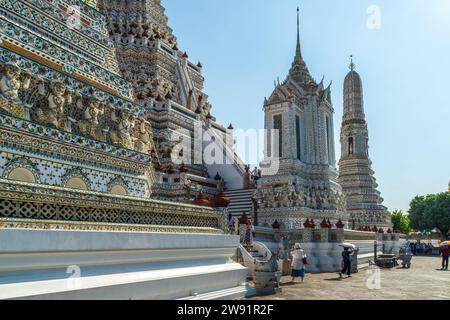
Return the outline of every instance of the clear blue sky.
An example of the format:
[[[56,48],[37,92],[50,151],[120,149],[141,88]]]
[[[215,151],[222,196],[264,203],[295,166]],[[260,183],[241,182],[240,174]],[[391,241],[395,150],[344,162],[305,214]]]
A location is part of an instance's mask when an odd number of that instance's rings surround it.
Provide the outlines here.
[[[318,82],[324,74],[326,81],[333,80],[334,119],[337,159],[340,155],[339,133],[342,114],[342,92],[343,80],[348,70],[348,55],[353,54],[364,85],[366,115],[369,126],[371,159],[385,204],[390,210],[399,209],[407,210],[413,196],[446,191],[450,175],[450,0],[343,0],[339,1],[331,0],[163,0],[170,24],[179,40],[180,48],[187,51],[194,62],[201,61],[206,82],[206,91],[213,106],[213,113],[221,124],[228,125],[231,121],[236,128],[263,128],[263,98],[270,95],[275,77],[285,78],[294,56],[296,32],[296,6],[301,8],[301,38],[303,55],[312,74]],[[367,27],[368,9],[372,5],[378,5],[381,15],[381,30],[372,30]]]

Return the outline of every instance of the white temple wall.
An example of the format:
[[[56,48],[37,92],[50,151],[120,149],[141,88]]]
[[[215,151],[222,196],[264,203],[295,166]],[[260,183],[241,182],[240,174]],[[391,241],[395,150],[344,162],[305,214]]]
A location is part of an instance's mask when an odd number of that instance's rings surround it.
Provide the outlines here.
[[[30,230],[0,230],[0,299],[170,299],[195,299],[196,297],[220,299],[242,297],[247,294],[246,279],[247,269],[231,260],[239,244],[239,238],[235,236],[207,234],[102,232]]]

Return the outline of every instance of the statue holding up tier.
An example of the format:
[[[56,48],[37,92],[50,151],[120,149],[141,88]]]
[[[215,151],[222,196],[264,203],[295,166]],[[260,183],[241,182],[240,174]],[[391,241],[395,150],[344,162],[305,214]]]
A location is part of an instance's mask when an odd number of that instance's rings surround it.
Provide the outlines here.
[[[322,205],[323,209],[330,209],[330,202],[329,198],[330,196],[328,192],[325,192],[325,193],[322,199]]]
[[[282,192],[279,197],[280,207],[290,207],[291,201],[290,203],[289,194],[286,192]]]
[[[15,102],[19,100],[18,96],[18,92],[21,86],[20,76],[21,72],[17,66],[10,64],[5,64],[2,70],[0,82],[0,91],[2,98]]]
[[[111,121],[115,124],[115,128],[110,131],[110,137],[112,144],[117,145],[129,149],[133,149],[134,145],[134,140],[131,134],[133,129],[135,125],[135,121],[132,115],[128,114],[121,110],[117,113],[114,109],[111,114]]]
[[[313,209],[317,209],[318,207],[317,201],[315,196],[316,195],[312,193],[310,196],[311,199],[310,204],[310,208]]]
[[[267,195],[265,194],[263,194],[260,198],[258,202],[258,204],[259,208],[263,209],[267,207]]]
[[[45,125],[50,125],[58,129],[67,131],[71,133],[71,124],[67,117],[65,116],[64,111],[65,106],[71,103],[72,101],[71,95],[67,91],[64,85],[60,82],[56,82],[51,85],[51,89],[50,93],[47,93],[44,82],[40,82],[38,86],[38,91],[40,95],[47,97],[47,105],[43,107],[39,107],[36,111],[35,117],[35,121]]]
[[[149,122],[144,119],[142,119],[137,131],[135,139],[134,148],[136,151],[147,154],[151,154],[154,150],[154,146],[152,130]]]
[[[174,150],[175,147],[181,145],[181,144],[184,140],[185,139],[181,136],[177,137],[177,139],[172,141],[170,138],[163,134],[158,134],[160,135],[156,135],[156,148],[159,155],[163,158],[172,158],[172,154]]]
[[[0,108],[6,111],[11,114],[20,118],[29,119],[29,110],[25,108],[25,106],[21,104],[19,97],[19,89],[27,90],[29,88],[31,77],[28,75],[23,75],[21,80],[21,71],[19,67],[13,64],[4,64],[1,71],[0,86]]]
[[[267,203],[267,207],[270,208],[275,208],[276,206],[275,195],[271,192],[269,193],[268,194],[267,199],[268,199]]]
[[[80,121],[78,125],[80,132],[84,135],[94,139],[103,142],[107,142],[103,133],[103,129],[100,125],[99,117],[104,113],[104,107],[100,101],[96,99],[91,97],[88,101],[87,105],[83,107],[82,97],[77,102],[78,107],[83,108],[83,117]]]

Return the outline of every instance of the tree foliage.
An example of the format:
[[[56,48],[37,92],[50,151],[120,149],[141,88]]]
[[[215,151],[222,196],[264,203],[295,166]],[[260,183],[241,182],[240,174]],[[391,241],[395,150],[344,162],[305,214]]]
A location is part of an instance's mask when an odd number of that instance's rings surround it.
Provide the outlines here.
[[[410,204],[409,217],[411,223],[411,227],[419,231],[430,231],[435,228],[439,229],[443,237],[447,238],[450,227],[450,192],[446,192],[440,194],[424,196],[418,196],[413,199]]]
[[[391,217],[391,221],[393,225],[394,230],[397,230],[403,233],[408,234],[411,230],[410,224],[410,220],[408,216],[400,210],[396,210],[392,213]]]

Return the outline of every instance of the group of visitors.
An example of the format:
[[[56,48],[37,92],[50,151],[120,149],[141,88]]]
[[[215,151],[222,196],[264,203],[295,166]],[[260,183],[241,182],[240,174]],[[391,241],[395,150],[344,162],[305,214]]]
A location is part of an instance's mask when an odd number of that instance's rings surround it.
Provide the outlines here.
[[[295,283],[296,278],[301,278],[302,284],[304,281],[306,271],[306,267],[308,264],[308,260],[307,256],[302,248],[300,243],[295,243],[291,250],[291,254],[292,258],[291,263],[291,272],[292,282]],[[241,244],[249,251],[253,250],[253,240],[255,236],[255,229],[252,224],[250,219],[248,219],[245,224],[245,228],[238,230],[241,240]],[[351,267],[352,255],[354,251],[352,249],[345,247],[342,253],[343,268],[339,275],[341,279],[343,274],[347,274],[348,277],[351,277],[352,268]],[[233,219],[232,215],[229,215],[229,228],[231,229],[233,225]],[[448,258],[447,263],[448,265]]]
[[[416,242],[411,242],[410,245],[411,253],[412,251],[413,255],[432,255],[435,248],[433,244],[430,242],[426,243],[428,244],[423,243],[419,240]]]
[[[260,168],[254,167],[253,171],[251,171],[250,165],[245,165],[245,178],[244,189],[249,189],[256,188],[258,182],[262,177],[262,172]]]
[[[306,269],[306,265],[308,265],[308,260],[306,255],[300,244],[296,243],[293,247],[291,253],[292,257],[291,272],[292,282],[295,283],[296,278],[300,277],[302,283],[304,280]],[[347,274],[350,279],[352,271],[352,257],[354,250],[350,248],[346,247],[342,253],[343,269],[339,272],[339,276],[342,280],[343,274]]]

